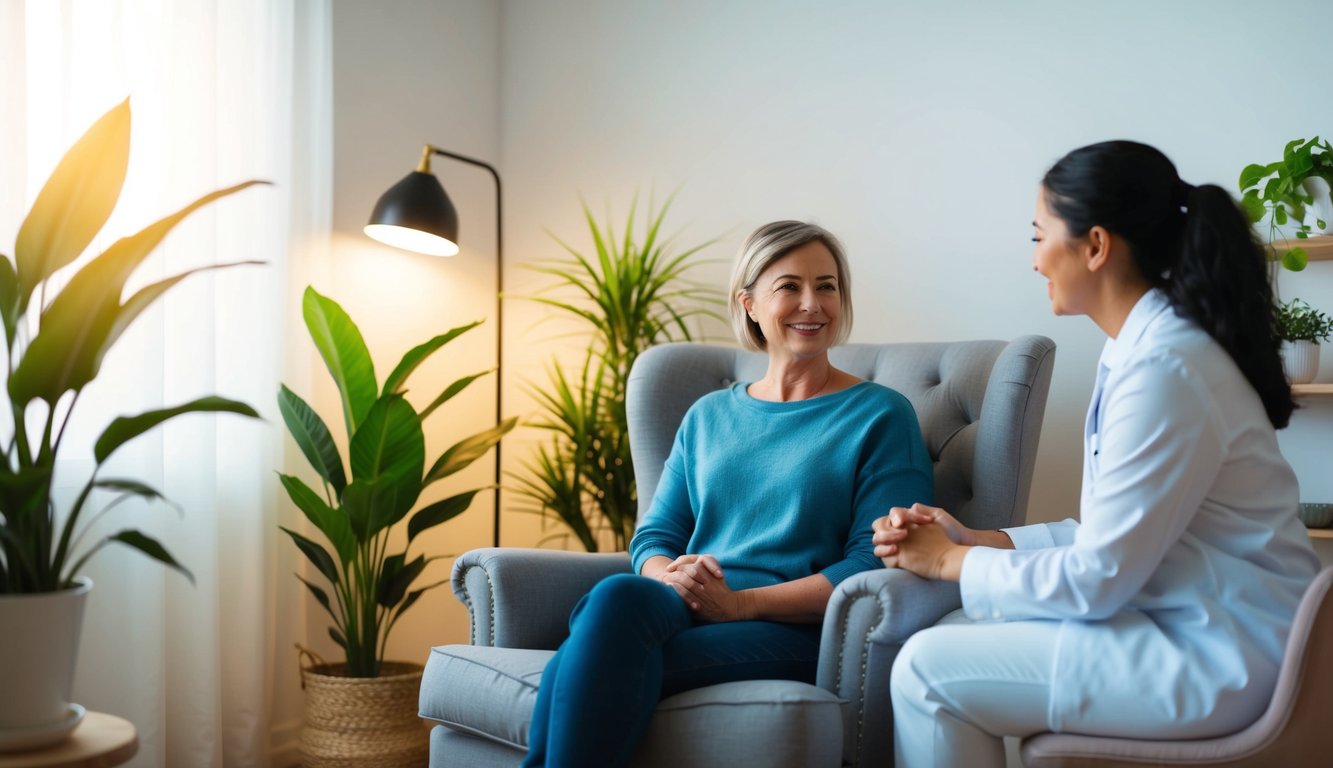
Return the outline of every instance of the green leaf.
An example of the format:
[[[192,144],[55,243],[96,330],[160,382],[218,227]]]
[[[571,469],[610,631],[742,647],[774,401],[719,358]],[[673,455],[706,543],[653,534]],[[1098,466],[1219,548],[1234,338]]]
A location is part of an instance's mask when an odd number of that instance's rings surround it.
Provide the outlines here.
[[[11,398],[20,408],[37,397],[53,404],[68,390],[78,391],[96,376],[103,356],[128,321],[122,317],[120,297],[129,276],[183,218],[208,203],[261,182],[251,181],[211,193],[134,235],[120,239],[77,272],[41,315],[41,328],[19,363],[9,383]],[[125,311],[132,316],[142,309],[142,302],[132,302]]]
[[[298,548],[329,582],[334,584],[338,584],[338,571],[333,559],[325,549],[317,543],[286,527],[279,526],[281,530],[288,534],[296,544]]]
[[[1284,161],[1288,160],[1294,156],[1297,147],[1299,147],[1304,141],[1304,139],[1295,139],[1290,141],[1284,146],[1283,155]]]
[[[171,408],[149,411],[139,415],[130,417],[119,417],[112,421],[95,443],[94,455],[98,464],[103,463],[118,447],[167,420],[186,413],[209,412],[229,412],[258,419],[258,414],[249,406],[241,402],[214,396],[208,396]]]
[[[337,622],[340,617],[336,614],[326,591],[305,579],[298,574],[294,575],[306,586],[316,599]]]
[[[187,277],[202,272],[246,265],[262,265],[266,262],[252,260],[240,261],[199,267],[149,285],[138,291],[119,308],[112,321],[111,328],[96,355],[96,363],[94,370],[100,367],[101,360],[123,333],[142,312],[169,290]]]
[[[148,500],[161,500],[171,504],[165,496],[155,489],[137,480],[118,478],[108,478],[94,481],[92,485],[97,488],[107,490],[136,495]]]
[[[7,257],[0,255],[0,318],[3,322],[6,340],[6,348],[12,348],[13,346],[19,313],[19,290],[15,268]]]
[[[1251,224],[1259,222],[1264,216],[1266,212],[1266,208],[1255,190],[1250,190],[1244,194],[1239,204],[1246,214]]]
[[[397,522],[410,511],[421,491],[424,462],[424,438],[419,417],[401,395],[390,395],[375,402],[351,442],[350,455],[353,477],[370,495],[361,501],[371,504],[366,536]]]
[[[1308,254],[1304,248],[1300,247],[1294,247],[1282,254],[1282,264],[1288,271],[1297,272],[1304,270],[1308,264]]]
[[[435,410],[460,392],[477,379],[493,372],[498,369],[493,368],[478,373],[463,377],[453,382],[420,413],[420,417],[423,421]]]
[[[320,416],[301,398],[284,385],[280,385],[278,403],[280,412],[292,436],[303,454],[323,480],[333,487],[336,495],[340,498],[346,483],[346,476],[339,451],[327,426]]]
[[[303,315],[313,341],[341,394],[346,426],[348,435],[354,435],[376,400],[377,389],[372,361],[360,331],[344,310],[334,301],[317,293],[311,286],[305,290],[303,302]]]
[[[350,523],[346,515],[340,510],[332,508],[316,493],[299,478],[279,473],[280,480],[292,501],[305,515],[316,528],[328,538],[344,567],[356,556],[356,544]]]
[[[386,557],[385,564],[377,591],[377,602],[383,607],[392,608],[402,601],[410,585],[423,572],[428,560],[423,556],[419,556],[409,563],[403,564],[403,554]]]
[[[331,639],[341,648],[345,651],[347,650],[347,642],[343,634],[336,627],[330,626],[328,629],[328,633]]]
[[[1293,178],[1293,184],[1296,180],[1303,179],[1312,170],[1314,164],[1310,149],[1308,147],[1304,147],[1293,154],[1287,161],[1287,165]]]
[[[1279,226],[1285,226],[1288,220],[1287,209],[1282,205],[1278,205],[1274,207],[1273,212],[1274,222]]]
[[[23,314],[36,287],[58,269],[74,261],[89,245],[108,219],[119,197],[127,171],[130,145],[131,110],[127,99],[103,114],[64,155],[44,185],[20,228],[15,245],[18,285],[17,315]]]
[[[416,590],[408,594],[406,598],[398,609],[395,619],[400,616],[416,603],[425,592],[450,582],[450,579],[443,579]]]
[[[419,480],[407,478],[398,479],[390,478],[379,482],[353,480],[345,489],[342,503],[352,529],[358,541],[364,544],[381,531],[399,521],[411,509],[419,495],[421,486]]]
[[[423,487],[450,475],[466,467],[482,456],[499,442],[502,437],[517,425],[517,417],[511,417],[497,426],[475,434],[457,443],[445,451],[436,461],[423,482]]]
[[[420,510],[412,516],[408,526],[408,543],[412,541],[421,533],[456,517],[469,507],[479,490],[472,490],[445,499],[427,506]]]
[[[458,336],[480,325],[483,321],[479,320],[451,330],[415,347],[406,353],[398,365],[386,380],[383,389],[383,394],[398,393],[402,391],[405,381],[416,368],[434,352]]]
[[[1244,192],[1254,186],[1268,174],[1267,170],[1262,166],[1256,164],[1246,165],[1239,177],[1238,185],[1240,191]]]
[[[195,581],[193,575],[170,555],[168,551],[156,540],[135,530],[126,529],[108,537],[107,540],[125,544],[178,571],[187,577],[193,585]]]

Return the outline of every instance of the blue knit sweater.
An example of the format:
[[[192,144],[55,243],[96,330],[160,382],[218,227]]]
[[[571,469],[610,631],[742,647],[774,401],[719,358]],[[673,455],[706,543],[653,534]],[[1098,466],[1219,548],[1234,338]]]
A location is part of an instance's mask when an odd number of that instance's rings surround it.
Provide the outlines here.
[[[871,522],[894,506],[933,502],[933,471],[912,406],[904,396],[878,384],[863,382],[840,392],[806,400],[781,403],[758,400],[747,395],[745,382],[703,397],[692,406],[682,422],[651,505],[630,544],[633,566],[638,573],[646,560],[655,555],[710,554],[718,559],[730,588],[743,589],[774,585],[822,572],[834,586],[856,572],[882,567],[873,554]]]

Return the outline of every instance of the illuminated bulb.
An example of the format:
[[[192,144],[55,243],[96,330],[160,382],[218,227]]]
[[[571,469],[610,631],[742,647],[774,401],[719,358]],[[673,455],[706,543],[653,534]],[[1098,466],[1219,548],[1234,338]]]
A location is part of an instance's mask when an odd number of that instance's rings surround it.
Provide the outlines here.
[[[456,255],[460,250],[455,243],[442,237],[418,230],[394,225],[372,224],[365,226],[363,231],[368,236],[384,244],[423,254],[446,257]]]

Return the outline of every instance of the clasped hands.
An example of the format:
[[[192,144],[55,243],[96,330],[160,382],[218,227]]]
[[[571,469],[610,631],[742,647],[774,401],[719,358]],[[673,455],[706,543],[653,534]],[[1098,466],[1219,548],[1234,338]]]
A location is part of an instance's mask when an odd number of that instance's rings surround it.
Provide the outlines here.
[[[945,510],[917,503],[910,508],[894,507],[887,516],[876,519],[872,525],[873,531],[874,554],[889,568],[899,568],[929,579],[958,580],[963,557],[969,547],[978,543],[976,533],[962,524]]]
[[[755,609],[745,592],[732,590],[725,580],[722,567],[711,554],[687,554],[676,558],[656,578],[674,589],[694,615],[702,621],[717,622],[751,619]]]

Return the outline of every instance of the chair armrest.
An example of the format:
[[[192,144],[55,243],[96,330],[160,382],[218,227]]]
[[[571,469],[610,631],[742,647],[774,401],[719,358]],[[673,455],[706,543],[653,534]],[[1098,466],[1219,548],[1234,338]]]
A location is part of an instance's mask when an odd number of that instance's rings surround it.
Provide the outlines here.
[[[889,681],[892,665],[903,643],[916,631],[930,626],[962,604],[957,583],[926,580],[896,568],[861,572],[839,584],[826,608],[816,684],[844,700],[844,763],[853,766],[891,765],[893,752],[891,704],[889,694]]]
[[[568,618],[577,601],[599,581],[609,575],[632,572],[627,553],[596,554],[550,550],[509,548],[482,548],[466,552],[456,560],[451,574],[454,594],[468,609],[470,616],[470,643],[474,645],[555,650],[568,634]]]

